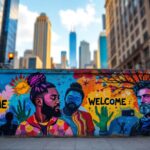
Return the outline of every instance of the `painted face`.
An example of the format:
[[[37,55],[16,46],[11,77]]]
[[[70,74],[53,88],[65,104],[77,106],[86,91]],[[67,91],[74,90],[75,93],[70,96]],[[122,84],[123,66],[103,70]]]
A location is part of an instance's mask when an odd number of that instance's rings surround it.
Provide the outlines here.
[[[150,113],[150,89],[148,88],[142,88],[144,89],[140,89],[137,94],[138,102],[138,104],[140,108],[140,112],[145,115],[149,113]]]
[[[79,92],[75,91],[71,91],[67,94],[66,99],[66,105],[67,105],[69,109],[75,110],[78,109],[78,106],[79,108],[82,103],[82,96]]]
[[[48,91],[48,93],[45,93],[44,96],[43,103],[43,107],[42,111],[47,117],[48,118],[52,117],[53,116],[57,117],[60,116],[60,108],[59,95],[56,89],[54,88],[49,88]]]

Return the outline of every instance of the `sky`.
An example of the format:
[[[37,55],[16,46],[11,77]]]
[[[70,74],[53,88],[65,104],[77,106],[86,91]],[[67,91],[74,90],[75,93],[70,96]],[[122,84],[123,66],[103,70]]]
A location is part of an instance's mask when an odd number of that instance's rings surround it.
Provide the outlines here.
[[[74,29],[77,35],[77,59],[78,61],[78,56],[79,46],[81,41],[84,40],[90,43],[90,48],[92,55],[91,57],[93,57],[93,51],[98,48],[98,39],[99,35],[102,30],[102,14],[105,13],[104,4],[105,4],[105,0],[20,0],[19,9],[18,21],[18,25],[16,45],[16,49],[18,52],[19,57],[23,55],[24,51],[28,49],[33,49],[33,42],[34,24],[36,20],[36,19],[43,11],[48,16],[50,21],[52,25],[51,32],[52,32],[51,51],[51,55],[53,58],[55,63],[60,63],[60,54],[62,50],[63,50],[67,51],[67,55],[69,59],[69,32]]]

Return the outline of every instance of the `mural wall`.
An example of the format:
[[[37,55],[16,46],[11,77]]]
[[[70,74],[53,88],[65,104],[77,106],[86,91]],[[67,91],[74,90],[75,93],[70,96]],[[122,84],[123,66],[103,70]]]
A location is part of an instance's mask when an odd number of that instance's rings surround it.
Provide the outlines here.
[[[5,136],[71,136],[121,136],[150,135],[150,72],[146,71],[133,71],[129,70],[127,71],[105,70],[19,70],[9,70],[11,71],[1,70],[0,73],[0,135]]]

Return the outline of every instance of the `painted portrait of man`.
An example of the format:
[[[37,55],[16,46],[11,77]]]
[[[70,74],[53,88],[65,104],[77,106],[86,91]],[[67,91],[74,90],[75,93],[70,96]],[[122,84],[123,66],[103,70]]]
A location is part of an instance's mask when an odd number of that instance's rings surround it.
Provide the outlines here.
[[[144,115],[143,116],[133,127],[132,130],[131,135],[135,135],[139,134],[146,135],[150,135],[150,81],[140,81],[139,83],[134,86],[134,91],[137,97],[138,104],[140,113]]]
[[[94,124],[93,124],[91,115],[87,112],[82,110],[79,110],[79,108],[81,105],[83,101],[84,95],[82,88],[82,86],[78,83],[72,83],[68,89],[67,90],[65,94],[65,106],[62,111],[62,116],[63,120],[64,120],[69,124],[72,129],[74,135],[77,136],[77,135],[80,136],[93,135],[94,133]]]
[[[46,77],[44,74],[40,73],[34,73],[28,76],[28,84],[30,85],[31,89],[30,94],[30,98],[35,107],[35,113],[31,116],[25,121],[20,124],[16,132],[16,135],[35,136],[70,136],[72,135],[72,131],[68,124],[59,118],[61,113],[60,112],[60,104],[59,95],[57,90],[54,84],[51,83],[46,81]]]

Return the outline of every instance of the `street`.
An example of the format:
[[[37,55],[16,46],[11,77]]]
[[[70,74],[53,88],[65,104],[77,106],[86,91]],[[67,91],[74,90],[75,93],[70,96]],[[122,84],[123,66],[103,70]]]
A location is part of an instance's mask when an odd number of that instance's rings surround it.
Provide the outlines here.
[[[1,137],[0,140],[0,150],[148,150],[150,147],[150,137],[139,137],[121,138],[113,138],[115,137],[109,138],[11,138]]]

